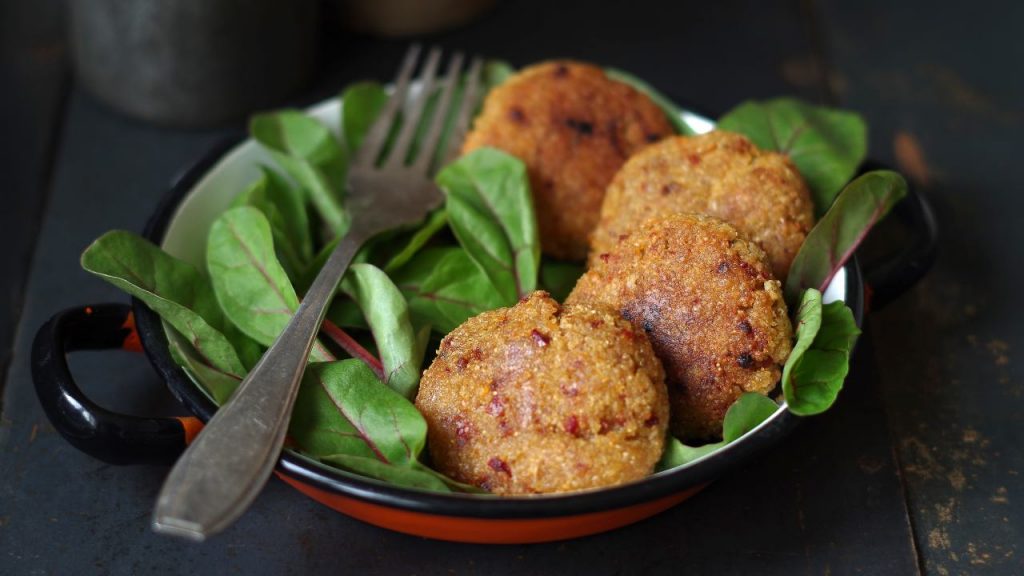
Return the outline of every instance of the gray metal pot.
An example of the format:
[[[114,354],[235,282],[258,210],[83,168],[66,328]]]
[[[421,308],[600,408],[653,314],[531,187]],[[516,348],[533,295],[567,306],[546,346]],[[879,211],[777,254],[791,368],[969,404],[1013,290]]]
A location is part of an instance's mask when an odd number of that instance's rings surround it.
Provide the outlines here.
[[[237,119],[257,109],[276,105],[303,85],[313,70],[318,29],[319,1],[310,0],[72,0],[70,26],[74,65],[79,80],[98,98],[126,114],[157,123],[185,127],[213,126]]]

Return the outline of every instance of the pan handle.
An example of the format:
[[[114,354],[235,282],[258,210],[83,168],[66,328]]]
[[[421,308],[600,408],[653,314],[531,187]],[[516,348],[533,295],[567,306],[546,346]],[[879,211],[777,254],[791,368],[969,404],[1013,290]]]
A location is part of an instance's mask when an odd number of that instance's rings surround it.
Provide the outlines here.
[[[172,463],[203,426],[195,417],[141,417],[116,413],[103,408],[91,401],[74,382],[66,358],[66,353],[81,350],[123,349],[137,352],[142,350],[134,325],[134,318],[130,307],[123,304],[100,304],[68,309],[56,314],[39,329],[33,342],[31,365],[36,391],[43,408],[54,427],[76,448],[103,461],[114,464],[151,463]]]
[[[938,226],[931,206],[922,192],[910,187],[907,196],[893,208],[890,218],[897,220],[909,231],[910,240],[893,253],[864,267],[864,274],[866,285],[866,302],[868,310],[879,310],[911,288],[927,274],[936,259],[938,240]]]

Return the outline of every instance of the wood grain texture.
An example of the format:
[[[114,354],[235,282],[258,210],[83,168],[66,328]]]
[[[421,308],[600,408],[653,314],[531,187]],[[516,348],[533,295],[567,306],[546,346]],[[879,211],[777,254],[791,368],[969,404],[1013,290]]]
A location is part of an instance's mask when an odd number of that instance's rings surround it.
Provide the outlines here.
[[[949,2],[894,3],[871,0],[857,3],[828,3],[823,6],[833,68],[843,103],[865,114],[871,128],[872,150],[904,172],[934,203],[942,235],[938,260],[931,274],[906,296],[870,318],[875,331],[882,394],[903,472],[922,568],[928,574],[1024,574],[1024,458],[1021,414],[1024,410],[1024,373],[1019,353],[1024,347],[1024,313],[1018,303],[1024,288],[1024,253],[1020,249],[1024,227],[1024,178],[1019,170],[1019,156],[1024,144],[1024,77],[1019,70],[1024,51],[1018,32],[1024,9],[1019,3],[1003,2],[972,6]],[[868,250],[877,252],[900,238],[895,232],[878,238]]]
[[[0,398],[4,388],[7,370],[13,352],[14,332],[20,313],[30,259],[47,195],[54,140],[59,128],[66,85],[66,45],[63,34],[63,2],[56,0],[42,0],[38,2],[10,2],[0,4],[0,122],[4,134],[0,141],[0,163],[4,176],[3,188],[0,192],[4,207],[0,212],[0,239],[4,244],[4,250],[0,251],[0,266],[5,278],[0,284]]]

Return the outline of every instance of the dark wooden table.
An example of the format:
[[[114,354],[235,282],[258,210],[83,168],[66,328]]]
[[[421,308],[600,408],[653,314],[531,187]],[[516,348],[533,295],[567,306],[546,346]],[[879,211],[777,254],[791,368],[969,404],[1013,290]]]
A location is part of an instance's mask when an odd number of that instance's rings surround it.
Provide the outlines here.
[[[445,47],[503,57],[518,65],[556,56],[569,56],[631,70],[677,99],[716,113],[746,98],[790,94],[856,109],[870,121],[872,156],[898,165],[934,203],[944,237],[937,263],[929,278],[886,309],[871,314],[846,387],[835,410],[800,427],[786,442],[674,510],[613,533],[563,543],[491,547],[443,543],[391,533],[336,514],[273,481],[246,516],[222,536],[200,546],[156,536],[146,526],[165,467],[111,467],[76,452],[52,430],[35,401],[27,361],[31,336],[48,315],[63,307],[126,298],[78,269],[77,256],[88,242],[112,227],[139,230],[174,175],[226,132],[161,129],[124,118],[84,94],[70,76],[60,0],[0,5],[0,164],[3,168],[0,267],[0,392],[0,574],[566,574],[695,573],[738,574],[1024,574],[1024,425],[1024,374],[1016,355],[1024,346],[1024,310],[1016,300],[1024,291],[1024,179],[1018,173],[1024,142],[1024,46],[1019,29],[1024,13],[1021,3],[745,1],[604,3],[509,0],[470,27],[427,39]],[[113,408],[139,412],[172,410],[165,392],[140,355],[80,353],[71,364],[86,390]],[[354,79],[389,77],[405,43],[356,37],[332,30],[324,44],[320,78],[295,104],[330,96]]]

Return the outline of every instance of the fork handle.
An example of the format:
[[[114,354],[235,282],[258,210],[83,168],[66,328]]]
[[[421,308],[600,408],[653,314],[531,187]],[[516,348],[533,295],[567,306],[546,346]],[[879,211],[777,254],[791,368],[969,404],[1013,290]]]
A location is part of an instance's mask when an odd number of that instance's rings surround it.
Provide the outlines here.
[[[222,406],[177,462],[166,479],[158,498],[153,517],[153,530],[201,541],[226,527],[243,514],[264,486],[276,463],[283,445],[293,407],[311,349],[328,306],[344,273],[357,251],[370,235],[352,228],[334,250],[314,281],[290,322],[244,380],[226,405]]]

